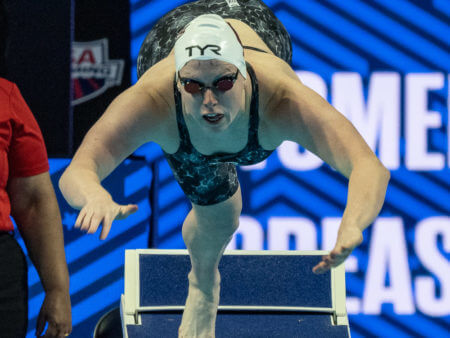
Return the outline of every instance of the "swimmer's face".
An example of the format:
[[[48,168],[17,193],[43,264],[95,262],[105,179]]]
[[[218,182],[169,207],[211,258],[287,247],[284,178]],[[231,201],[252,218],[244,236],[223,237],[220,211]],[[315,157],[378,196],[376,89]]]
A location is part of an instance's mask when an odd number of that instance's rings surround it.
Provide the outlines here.
[[[203,128],[213,128],[216,130],[224,130],[233,122],[240,111],[244,109],[245,105],[245,100],[244,85],[245,80],[234,65],[218,60],[194,60],[189,62],[180,70],[179,75],[178,88],[181,93],[182,97],[184,112],[187,118],[196,122]],[[188,82],[187,80],[191,80],[202,87],[206,87],[196,94],[189,93],[182,84]],[[230,80],[234,81],[232,88],[226,91],[219,90],[223,85],[230,84]]]

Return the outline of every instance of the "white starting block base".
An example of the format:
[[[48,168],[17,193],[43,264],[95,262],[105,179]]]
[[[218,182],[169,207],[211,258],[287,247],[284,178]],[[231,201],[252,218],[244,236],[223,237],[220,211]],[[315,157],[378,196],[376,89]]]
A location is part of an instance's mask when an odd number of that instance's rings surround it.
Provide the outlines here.
[[[322,275],[313,274],[312,269],[328,251],[242,251],[226,251],[219,266],[221,274],[221,295],[216,327],[216,337],[248,338],[253,337],[350,337],[350,333],[345,305],[345,272],[343,264]],[[121,315],[124,338],[159,337],[177,337],[177,331],[180,324],[188,289],[187,276],[191,267],[187,250],[163,250],[146,249],[142,250],[127,250],[125,257],[125,291],[121,298]]]

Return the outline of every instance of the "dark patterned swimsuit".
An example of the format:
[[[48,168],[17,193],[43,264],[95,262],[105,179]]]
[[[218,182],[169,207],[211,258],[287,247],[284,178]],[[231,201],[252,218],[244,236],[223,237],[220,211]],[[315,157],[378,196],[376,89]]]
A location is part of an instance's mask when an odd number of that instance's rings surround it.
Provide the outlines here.
[[[166,158],[173,172],[175,177],[185,193],[193,203],[200,205],[208,205],[217,203],[226,200],[236,192],[239,184],[235,165],[248,165],[260,162],[267,158],[273,151],[265,150],[259,145],[258,138],[259,111],[258,103],[259,99],[258,92],[258,84],[253,70],[249,64],[247,64],[247,70],[252,82],[252,95],[250,107],[250,111],[248,131],[248,140],[246,146],[239,153],[216,153],[212,155],[203,155],[195,149],[191,142],[188,130],[183,116],[181,95],[177,89],[176,82],[174,84],[177,123],[180,136],[180,145],[176,153],[172,154],[165,153]]]
[[[239,184],[235,165],[248,165],[260,162],[267,158],[272,152],[261,147],[258,140],[259,112],[259,96],[257,79],[251,66],[247,63],[247,68],[252,84],[252,96],[251,100],[247,144],[239,153],[217,153],[209,156],[199,153],[192,145],[187,127],[183,116],[181,96],[174,81],[174,94],[176,109],[177,122],[180,138],[180,146],[174,154],[165,153],[166,158],[173,172],[176,179],[191,202],[198,205],[210,205],[225,201],[237,191]],[[176,36],[185,26],[197,16],[208,13],[218,14],[224,18],[231,18],[239,20],[250,26],[263,40],[267,44],[274,54],[289,63],[291,62],[292,52],[290,37],[282,24],[265,4],[258,0],[200,0],[180,6],[169,13],[157,22],[147,36],[141,48],[138,58],[138,76],[140,77],[147,69],[167,56],[174,46]],[[250,45],[243,48],[265,52]]]

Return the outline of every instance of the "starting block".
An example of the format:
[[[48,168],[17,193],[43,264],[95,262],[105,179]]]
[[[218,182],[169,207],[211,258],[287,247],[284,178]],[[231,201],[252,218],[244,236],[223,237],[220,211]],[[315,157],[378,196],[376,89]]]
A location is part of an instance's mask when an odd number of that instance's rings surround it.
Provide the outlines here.
[[[225,252],[219,265],[221,276],[221,288],[220,301],[216,323],[216,337],[250,338],[255,337],[350,337],[350,333],[345,303],[345,269],[343,264],[321,275],[312,274],[312,269],[328,251],[248,251],[234,250]],[[140,250],[125,250],[125,284],[124,293],[121,297],[121,315],[124,338],[176,337],[188,291],[188,276],[191,266],[187,250],[165,250],[144,249]]]

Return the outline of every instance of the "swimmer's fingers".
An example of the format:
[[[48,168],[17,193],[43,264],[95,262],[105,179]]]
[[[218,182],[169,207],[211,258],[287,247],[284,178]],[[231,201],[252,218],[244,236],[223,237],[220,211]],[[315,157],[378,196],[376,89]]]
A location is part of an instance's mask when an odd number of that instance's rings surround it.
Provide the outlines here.
[[[327,271],[333,267],[337,266],[344,262],[346,258],[350,255],[354,248],[361,244],[363,240],[362,231],[358,227],[354,226],[345,225],[340,227],[336,244],[333,250],[327,255],[323,257],[322,261],[313,268],[313,272],[318,274],[323,273]]]
[[[129,204],[127,205],[121,205],[119,209],[119,211],[115,219],[119,220],[127,218],[130,215],[138,210],[138,206],[134,204]]]
[[[100,235],[100,239],[103,240],[105,240],[109,233],[111,229],[114,218],[110,215],[108,216],[106,216],[103,221],[102,230]]]
[[[330,268],[330,266],[324,261],[322,261],[316,265],[313,269],[313,273],[318,274],[322,274],[329,270]]]
[[[82,231],[88,231],[89,227],[90,227],[91,219],[93,215],[93,211],[91,209],[87,208],[83,208],[80,212],[76,222],[74,226],[78,228]]]
[[[138,206],[134,204],[124,205],[119,205],[113,201],[96,201],[89,203],[82,208],[75,223],[75,227],[90,234],[92,234],[96,232],[101,225],[102,227],[102,231],[100,236],[101,240],[106,238],[112,226],[112,222],[116,219],[124,219],[138,210]]]
[[[103,219],[102,230],[100,235],[100,239],[103,240],[107,237],[110,231],[112,226],[112,222],[115,220],[119,220],[124,219],[130,215],[138,210],[138,206],[137,205],[133,205],[129,204],[131,205],[121,205],[116,209],[112,212],[108,213]]]
[[[321,262],[316,265],[313,269],[313,272],[317,274],[322,274],[329,270],[333,267],[337,267],[338,265],[342,264],[352,251],[352,248],[341,247],[333,249],[329,254],[323,257]]]
[[[75,227],[81,230],[89,233],[93,233],[98,228],[98,224],[100,223],[102,218],[99,211],[95,209],[92,205],[87,205],[82,208],[75,223]]]
[[[83,208],[79,213],[75,223],[74,227],[77,228],[81,229],[82,224],[84,219],[86,215],[86,210]]]
[[[92,234],[94,234],[97,230],[100,225],[104,220],[104,219],[106,216],[102,213],[96,213],[94,212],[90,220],[89,227],[88,225],[87,233]]]

